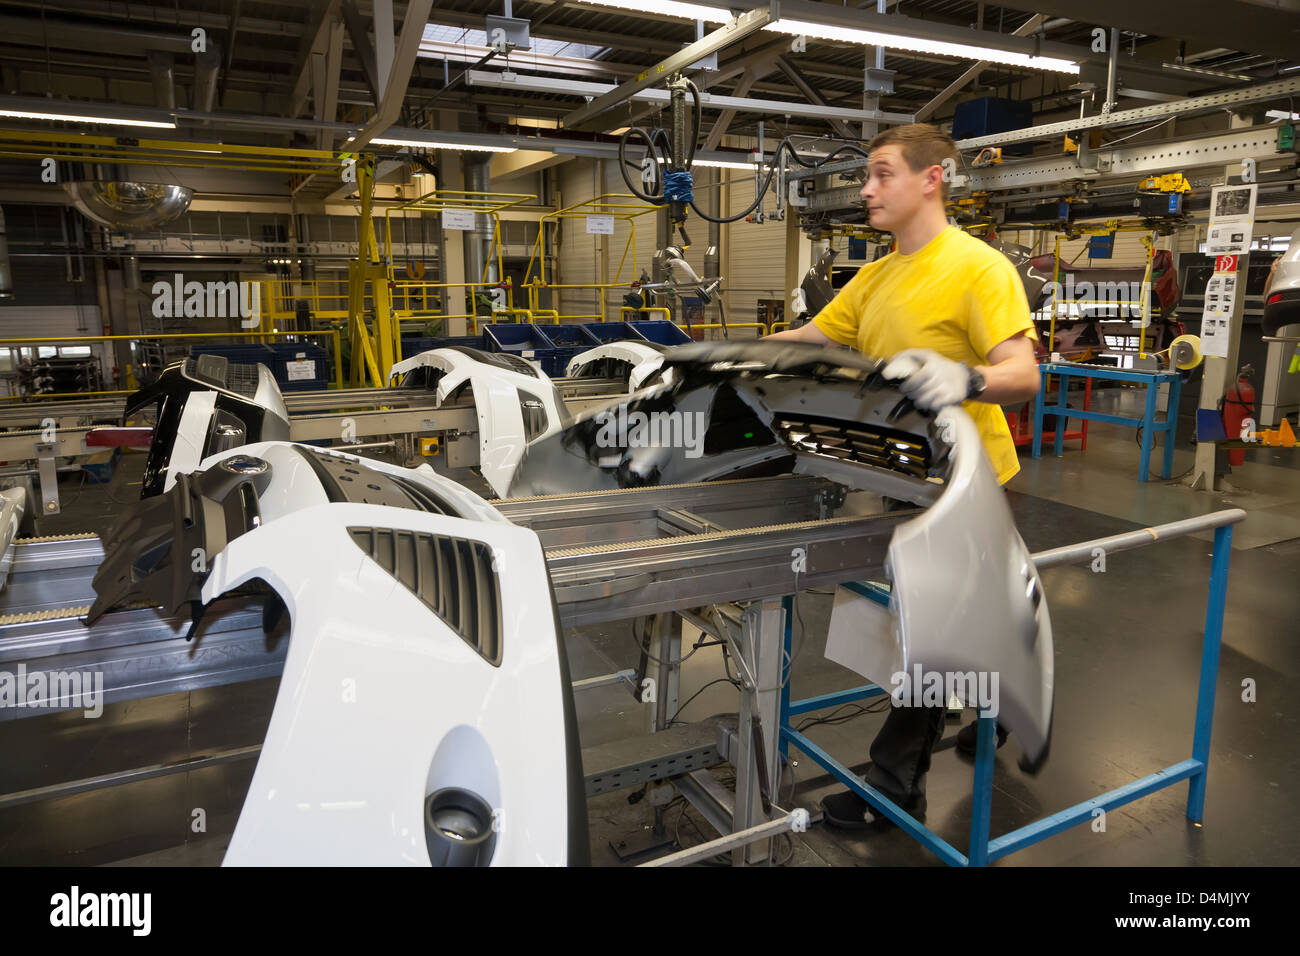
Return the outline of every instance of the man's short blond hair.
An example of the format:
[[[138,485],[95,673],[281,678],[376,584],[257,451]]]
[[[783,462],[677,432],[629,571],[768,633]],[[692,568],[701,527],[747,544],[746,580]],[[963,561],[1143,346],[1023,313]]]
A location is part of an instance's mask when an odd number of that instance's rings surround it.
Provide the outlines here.
[[[904,160],[913,173],[919,173],[934,165],[943,166],[945,160],[952,159],[954,173],[960,166],[960,157],[955,142],[950,136],[934,125],[922,123],[888,128],[873,138],[868,147],[869,152],[883,146],[898,145]],[[949,194],[950,184],[945,178],[941,186],[941,198],[946,202]]]

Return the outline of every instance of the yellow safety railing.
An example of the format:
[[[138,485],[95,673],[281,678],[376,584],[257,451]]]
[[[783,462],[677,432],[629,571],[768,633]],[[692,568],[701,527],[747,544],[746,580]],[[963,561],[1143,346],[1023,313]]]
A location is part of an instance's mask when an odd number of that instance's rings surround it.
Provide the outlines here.
[[[627,285],[618,283],[600,283],[550,284],[532,280],[524,284],[528,297],[528,311],[535,315],[552,316],[557,323],[562,319],[590,319],[602,322],[606,321],[607,299],[606,295],[608,289],[625,289]],[[556,290],[572,290],[583,289],[596,291],[599,304],[599,313],[578,314],[572,313],[561,315],[558,310],[541,308],[539,293],[541,289]]]
[[[598,290],[600,314],[571,314],[562,316],[566,319],[594,319],[605,322],[607,306],[606,289],[627,288],[632,280],[620,281],[630,254],[633,271],[637,260],[635,220],[641,216],[657,211],[660,207],[642,202],[630,193],[605,193],[545,214],[540,219],[531,257],[525,269],[525,287],[528,291],[528,309],[535,314],[555,311],[558,319],[558,310],[540,309],[539,290],[589,289]],[[543,243],[547,223],[585,218],[589,216],[610,216],[614,221],[628,223],[629,231],[615,275],[615,281],[610,283],[556,284],[547,282]],[[534,277],[534,265],[538,271]]]
[[[671,321],[671,310],[666,307],[650,307],[638,308],[630,306],[622,306],[620,309],[620,319],[622,319],[625,313],[631,312],[636,313],[662,313],[665,320]]]
[[[318,318],[345,320],[348,316],[348,281],[344,279],[327,279],[294,281],[287,278],[261,281],[262,290],[261,297],[263,314],[276,319],[290,318],[296,316],[296,305],[299,300],[306,300],[313,315]],[[336,287],[338,291],[329,291]]]
[[[282,332],[271,331],[192,333],[162,333],[154,334],[145,332],[122,335],[78,336],[72,337],[36,337],[0,339],[0,348],[30,345],[77,344],[101,342],[206,339],[276,338],[297,337],[328,337],[332,342],[337,387],[343,388],[340,332],[336,330],[315,330]],[[118,391],[101,394],[124,394],[127,392]],[[68,393],[83,396],[93,393]]]
[[[500,214],[503,210],[537,201],[536,194],[497,193],[473,191],[436,190],[417,198],[390,208],[385,212],[385,239],[387,248],[392,251],[391,226],[392,214],[396,212],[433,212],[442,214],[448,211],[466,211],[491,217],[493,225],[493,239],[480,281],[487,281],[491,260],[495,255],[498,277],[504,276],[501,235]],[[390,279],[394,276],[390,263]]]
[[[690,334],[695,330],[712,330],[716,329],[727,331],[742,329],[754,329],[759,330],[761,335],[768,334],[768,324],[760,322],[749,322],[743,323],[730,322],[726,323],[693,323],[689,326],[683,323],[676,323],[677,327]]]
[[[527,309],[506,308],[508,309],[494,309],[492,313],[493,320],[497,321],[499,317],[506,317],[507,321],[519,321],[516,317],[522,316],[524,321],[531,323],[533,320],[533,314]]]

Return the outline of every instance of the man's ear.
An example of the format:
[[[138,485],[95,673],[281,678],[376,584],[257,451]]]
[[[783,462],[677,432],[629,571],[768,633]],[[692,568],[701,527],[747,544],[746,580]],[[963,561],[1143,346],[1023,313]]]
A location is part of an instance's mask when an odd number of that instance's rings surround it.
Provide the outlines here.
[[[928,167],[925,173],[925,187],[929,190],[941,193],[943,182],[943,167],[939,165],[933,165]]]

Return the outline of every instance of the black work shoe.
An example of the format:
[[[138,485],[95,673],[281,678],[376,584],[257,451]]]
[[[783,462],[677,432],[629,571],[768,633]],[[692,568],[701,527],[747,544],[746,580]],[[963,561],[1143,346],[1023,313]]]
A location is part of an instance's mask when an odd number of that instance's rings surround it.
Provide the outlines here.
[[[821,800],[821,805],[826,823],[831,826],[850,830],[881,829],[895,826],[894,822],[873,808],[860,796],[850,789],[829,795]],[[926,799],[923,794],[908,801],[894,801],[918,821],[924,821],[926,812]]]
[[[956,738],[958,750],[967,755],[972,757],[976,756],[978,727],[978,721],[973,721],[959,731]],[[996,725],[996,748],[1001,748],[1006,742],[1009,732],[1002,727],[1000,723]]]

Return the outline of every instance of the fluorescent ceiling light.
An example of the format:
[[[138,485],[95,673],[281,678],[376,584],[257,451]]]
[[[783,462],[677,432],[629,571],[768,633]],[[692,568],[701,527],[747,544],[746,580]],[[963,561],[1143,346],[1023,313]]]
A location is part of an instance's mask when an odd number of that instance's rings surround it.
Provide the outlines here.
[[[755,169],[755,163],[751,162],[730,161],[703,159],[695,159],[692,164],[693,167],[709,167],[714,168],[737,169],[751,171]]]
[[[580,0],[584,4],[610,7],[690,20],[702,20],[708,23],[722,24],[729,22],[732,18],[726,9],[706,6],[675,0]]]
[[[0,116],[4,117],[98,124],[175,129],[176,123],[169,121],[155,121],[117,117],[96,116],[83,114],[70,114],[21,110],[0,109]]]
[[[516,147],[461,143],[443,142],[424,140],[376,138],[370,141],[374,145],[421,148],[510,153],[516,151]]]
[[[1073,74],[1079,74],[1079,64],[1068,60],[1044,56],[1036,56],[975,45],[919,38],[782,18],[763,29],[798,36],[805,36],[827,40],[885,47],[906,51],[985,61],[1007,65]]]
[[[1253,78],[1249,75],[1225,72],[1184,63],[1162,62],[1162,68],[1182,71],[1219,79],[1238,81],[1247,81]]]

